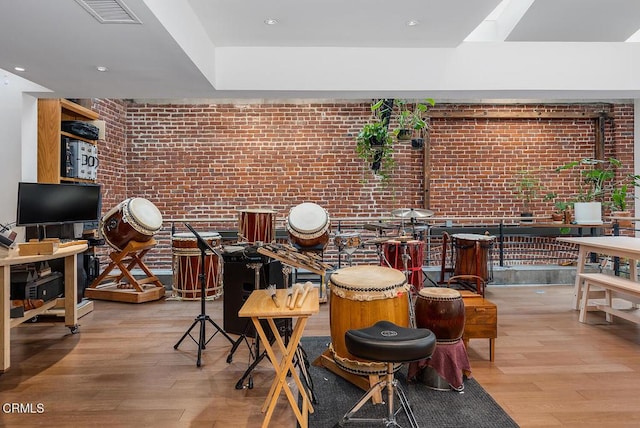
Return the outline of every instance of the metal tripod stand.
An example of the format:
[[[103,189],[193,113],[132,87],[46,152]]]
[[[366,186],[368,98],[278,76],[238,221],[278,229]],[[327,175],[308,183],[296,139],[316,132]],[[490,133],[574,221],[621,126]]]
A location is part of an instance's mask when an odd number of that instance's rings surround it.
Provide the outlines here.
[[[219,333],[223,334],[230,343],[234,345],[234,340],[216,323],[206,314],[206,309],[205,305],[206,301],[205,295],[206,291],[206,270],[205,262],[207,250],[221,257],[221,255],[206,242],[189,224],[185,223],[185,226],[193,233],[197,240],[201,255],[201,267],[199,277],[201,288],[201,311],[189,328],[174,346],[174,349],[177,349],[183,340],[188,336],[198,345],[198,352],[196,364],[198,368],[201,366],[201,355],[207,344]],[[216,330],[207,340],[206,336],[206,327],[208,321]],[[199,324],[199,337],[198,341],[190,334],[194,327]]]

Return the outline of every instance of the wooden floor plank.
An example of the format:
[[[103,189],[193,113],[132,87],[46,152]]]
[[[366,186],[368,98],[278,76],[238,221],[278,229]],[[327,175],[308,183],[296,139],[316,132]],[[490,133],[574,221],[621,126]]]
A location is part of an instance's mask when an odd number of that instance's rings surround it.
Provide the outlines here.
[[[222,336],[217,334],[202,352],[202,367],[196,367],[197,345],[188,337],[176,351],[174,346],[199,313],[201,305],[196,301],[160,301],[139,304],[95,301],[94,311],[79,319],[80,333],[72,336],[59,320],[42,319],[36,323],[26,323],[11,330],[11,369],[0,377],[0,401],[14,403],[43,403],[44,414],[0,413],[0,426],[24,427],[41,424],[51,427],[106,425],[117,427],[256,427],[262,423],[261,407],[273,377],[273,371],[266,359],[252,372],[253,389],[236,389],[235,385],[245,371],[250,360],[248,346],[241,345],[229,364],[226,359],[232,345]],[[640,425],[640,396],[636,393],[640,380],[640,331],[637,325],[617,318],[613,324],[606,323],[602,314],[590,313],[586,324],[578,323],[578,311],[570,310],[573,286],[543,286],[493,287],[489,285],[485,296],[498,305],[498,336],[494,363],[489,361],[489,340],[471,339],[468,352],[474,377],[522,427],[635,426]],[[321,305],[320,313],[311,317],[304,333],[308,336],[330,336],[328,303]],[[295,427],[295,418],[282,394],[271,425]],[[216,323],[223,325],[223,302],[219,300],[207,302],[207,312]]]

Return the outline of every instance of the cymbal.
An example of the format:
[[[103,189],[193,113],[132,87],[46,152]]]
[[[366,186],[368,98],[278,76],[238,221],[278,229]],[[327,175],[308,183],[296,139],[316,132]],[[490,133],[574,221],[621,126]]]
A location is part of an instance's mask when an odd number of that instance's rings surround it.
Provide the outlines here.
[[[391,211],[391,215],[395,217],[408,218],[422,218],[429,217],[433,216],[434,212],[430,210],[424,209],[405,208],[396,209]]]
[[[374,223],[372,224],[365,224],[363,227],[364,229],[373,231],[389,229],[394,229],[398,227],[399,226],[388,223]]]
[[[391,238],[384,237],[382,238],[377,238],[365,241],[364,243],[365,245],[369,245],[373,244],[378,245],[386,242],[390,240]]]

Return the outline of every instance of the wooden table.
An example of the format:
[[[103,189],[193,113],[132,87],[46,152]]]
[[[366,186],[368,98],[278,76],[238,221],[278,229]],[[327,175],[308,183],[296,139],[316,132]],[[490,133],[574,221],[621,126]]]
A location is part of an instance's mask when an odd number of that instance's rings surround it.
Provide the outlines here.
[[[558,241],[568,243],[577,244],[579,249],[573,298],[572,305],[573,309],[578,310],[581,297],[582,283],[580,276],[584,271],[587,254],[592,253],[603,254],[609,256],[629,259],[630,273],[630,278],[636,282],[638,277],[637,263],[640,258],[640,238],[621,236],[600,236],[598,237],[561,237],[557,238]]]
[[[268,427],[281,391],[284,391],[299,423],[302,428],[308,428],[308,413],[314,411],[307,393],[293,365],[293,360],[308,319],[311,315],[319,312],[319,297],[317,288],[312,288],[306,297],[301,307],[290,309],[286,306],[287,289],[276,289],[276,294],[280,308],[273,302],[269,289],[254,290],[238,312],[239,317],[250,317],[263,344],[266,352],[275,369],[275,377],[269,392],[262,407],[262,413],[266,412],[262,427]],[[297,318],[289,342],[286,346],[275,323],[276,318]],[[275,339],[275,343],[282,354],[281,359],[277,359],[276,354],[262,327],[261,319],[266,319]],[[291,373],[302,399],[302,407],[298,407],[296,399],[287,382],[287,373]]]
[[[38,263],[50,260],[64,258],[65,326],[69,327],[72,333],[76,333],[78,328],[77,321],[77,259],[76,255],[83,252],[88,248],[87,243],[60,248],[52,254],[23,256],[13,255],[0,259],[0,286],[2,290],[0,300],[0,340],[2,344],[2,352],[0,356],[0,371],[4,373],[10,366],[10,329],[32,318],[41,314],[55,306],[57,298],[45,303],[42,307],[28,311],[20,318],[10,318],[10,302],[11,266],[32,263]]]

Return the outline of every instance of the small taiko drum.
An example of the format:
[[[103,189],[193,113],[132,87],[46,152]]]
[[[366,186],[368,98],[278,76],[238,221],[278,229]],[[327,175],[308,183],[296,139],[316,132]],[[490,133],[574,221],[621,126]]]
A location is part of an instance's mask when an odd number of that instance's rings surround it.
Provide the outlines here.
[[[408,280],[409,284],[413,285],[417,290],[421,288],[423,284],[423,275],[422,271],[424,256],[424,242],[417,240],[409,240],[405,242],[394,240],[389,240],[382,243],[382,249],[384,257],[380,265],[387,265],[395,269],[408,272]]]
[[[122,251],[130,241],[145,242],[149,241],[162,227],[162,215],[156,206],[145,198],[129,198],[123,201],[104,215],[100,222],[100,228],[105,241],[113,248]]]
[[[300,249],[324,249],[329,241],[329,237],[330,221],[328,212],[317,204],[309,202],[305,202],[291,208],[288,216],[286,220],[286,229],[292,244]]]
[[[425,287],[419,291],[415,305],[415,315],[416,327],[429,329],[434,333],[438,342],[453,342],[458,340],[463,336],[465,321],[465,311],[464,302],[459,291],[450,288],[440,287]]]
[[[452,238],[452,244],[455,249],[454,275],[476,275],[487,281],[491,279],[488,268],[489,253],[494,241],[495,237],[486,235],[474,234],[455,234],[451,236]]]
[[[362,245],[360,234],[355,232],[349,233],[339,233],[334,236],[334,243],[340,251],[351,252],[358,248]]]
[[[239,220],[238,237],[240,242],[257,243],[270,243],[275,242],[276,226],[275,228],[276,215],[276,211],[264,209],[248,209],[239,211]]]
[[[331,345],[330,350],[336,364],[343,369],[351,373],[366,375],[371,374],[383,374],[386,369],[384,363],[368,361],[356,357],[348,352],[344,337],[347,330],[369,327],[378,321],[387,320],[407,328],[410,324],[410,314],[408,288],[404,274],[397,270],[382,266],[368,265],[359,265],[336,270],[329,279],[331,289],[330,298],[330,315]]]
[[[201,289],[200,276],[202,268],[201,252],[199,248],[197,239],[192,232],[176,233],[172,235],[173,275],[173,289],[176,296],[185,300],[201,299]],[[207,249],[205,253],[205,298],[214,299],[223,294],[222,280],[223,276],[223,264],[218,255]],[[215,232],[201,232],[200,235],[206,243],[214,249],[220,246],[222,239],[220,234]]]

